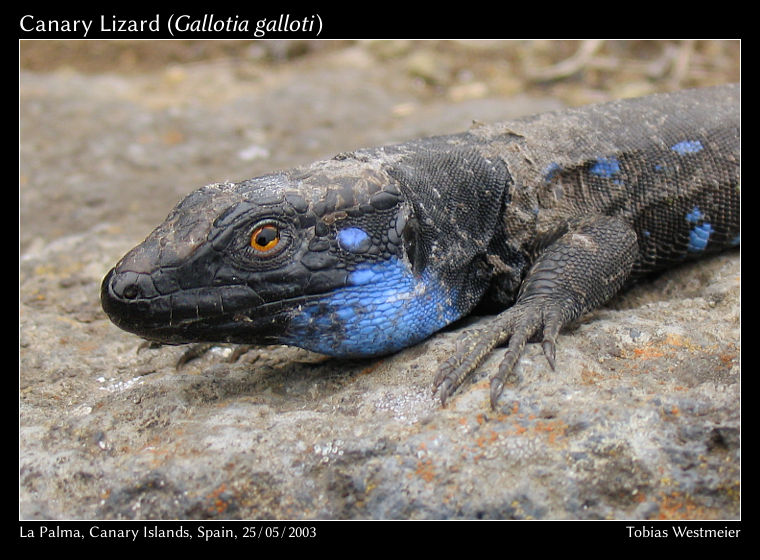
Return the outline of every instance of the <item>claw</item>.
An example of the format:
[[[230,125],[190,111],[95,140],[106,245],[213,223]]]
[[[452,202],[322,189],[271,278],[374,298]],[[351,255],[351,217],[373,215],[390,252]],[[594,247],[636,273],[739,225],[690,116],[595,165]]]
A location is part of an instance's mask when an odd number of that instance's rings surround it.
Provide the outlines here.
[[[491,384],[490,402],[492,410],[496,408],[497,402],[500,395],[507,380],[513,375],[514,369],[527,341],[540,325],[540,321],[534,316],[527,315],[516,325],[510,338],[507,350],[496,374],[492,379]]]
[[[254,347],[251,345],[239,345],[235,347],[227,360],[228,363],[233,363],[237,362],[239,358],[251,350]],[[257,356],[256,360],[259,358]]]
[[[492,377],[490,389],[490,407],[495,410],[499,398],[508,379],[514,375],[514,369],[522,349],[522,346],[518,352],[513,352],[510,347],[501,363],[497,374]]]
[[[475,331],[464,336],[457,341],[455,354],[448,359],[440,368],[433,383],[433,392],[440,390],[440,398],[442,406],[472,372],[476,370],[494,348],[504,341],[504,330],[503,319],[497,317],[489,326]]]
[[[497,402],[503,390],[504,386],[504,382],[496,376],[491,379],[490,386],[490,405],[493,411],[496,407]]]
[[[552,370],[555,371],[555,365],[556,347],[555,342],[561,328],[563,321],[560,313],[547,313],[545,320],[545,324],[543,330],[543,341],[542,343],[543,351]]]
[[[440,390],[440,398],[442,406],[472,372],[476,370],[494,348],[509,340],[507,351],[497,373],[491,380],[490,397],[491,407],[495,408],[504,386],[511,375],[528,339],[535,334],[542,325],[541,314],[528,307],[513,307],[508,311],[494,318],[486,327],[469,334],[458,341],[456,345],[456,353],[441,366],[434,381],[433,392]],[[545,339],[544,350],[551,365],[554,359],[554,338]]]
[[[163,344],[154,341],[150,341],[146,340],[141,343],[137,348],[136,353],[140,354],[139,353],[146,349],[154,349],[159,348],[163,346]]]
[[[183,353],[178,360],[175,366],[177,370],[181,369],[184,365],[208,352],[212,347],[220,345],[216,343],[199,343],[197,344],[191,344]],[[241,356],[250,351],[253,346],[249,345],[236,345],[226,360],[227,363],[236,363]]]
[[[555,367],[556,347],[554,339],[545,339],[542,344],[544,354],[552,370],[555,371]]]
[[[485,336],[467,337],[457,342],[457,352],[442,365],[437,374],[433,386],[433,392],[440,390],[441,405],[445,406],[447,400],[456,390],[471,372],[477,368],[497,343]]]
[[[179,358],[174,368],[177,370],[181,369],[184,365],[206,353],[215,344],[209,343],[201,343],[197,344],[193,344],[188,347]]]
[[[440,402],[442,407],[445,407],[447,399],[453,391],[450,383],[446,381],[443,385],[440,391]]]

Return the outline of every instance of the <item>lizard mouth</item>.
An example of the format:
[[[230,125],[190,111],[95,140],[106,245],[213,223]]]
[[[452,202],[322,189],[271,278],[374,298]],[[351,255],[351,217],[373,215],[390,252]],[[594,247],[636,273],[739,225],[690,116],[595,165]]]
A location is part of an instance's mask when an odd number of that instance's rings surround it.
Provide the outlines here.
[[[286,327],[288,312],[299,301],[287,300],[265,303],[257,293],[246,285],[230,285],[201,288],[182,289],[164,294],[156,292],[149,274],[111,269],[101,284],[101,304],[109,319],[120,328],[149,340],[170,344],[178,344],[198,342],[222,342],[256,344],[272,344],[278,342]]]
[[[112,269],[104,278],[101,288],[102,308],[116,326],[150,340],[171,344],[199,342],[222,342],[244,344],[287,344],[338,357],[374,356],[391,353],[425,338],[462,315],[455,304],[456,295],[427,275],[417,278],[396,258],[385,263],[366,266],[349,275],[347,285],[318,294],[297,294],[267,302],[248,285],[242,284],[176,289],[164,294],[158,293],[150,274]]]

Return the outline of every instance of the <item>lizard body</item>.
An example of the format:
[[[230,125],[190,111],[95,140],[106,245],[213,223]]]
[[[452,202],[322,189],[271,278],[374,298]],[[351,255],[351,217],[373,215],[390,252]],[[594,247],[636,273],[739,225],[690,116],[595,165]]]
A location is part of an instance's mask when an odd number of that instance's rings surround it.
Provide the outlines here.
[[[211,184],[188,195],[151,234],[108,273],[100,289],[103,308],[117,326],[151,340],[169,343],[226,342],[249,344],[288,344],[339,357],[383,355],[415,344],[481,305],[500,311],[459,344],[457,352],[440,369],[434,383],[444,402],[495,346],[509,342],[506,355],[490,389],[493,407],[527,340],[542,339],[545,354],[554,368],[555,340],[562,327],[607,301],[625,286],[646,274],[740,244],[739,159],[739,85],[656,95],[550,113],[474,128],[467,132],[341,154],[330,160],[237,183]]]

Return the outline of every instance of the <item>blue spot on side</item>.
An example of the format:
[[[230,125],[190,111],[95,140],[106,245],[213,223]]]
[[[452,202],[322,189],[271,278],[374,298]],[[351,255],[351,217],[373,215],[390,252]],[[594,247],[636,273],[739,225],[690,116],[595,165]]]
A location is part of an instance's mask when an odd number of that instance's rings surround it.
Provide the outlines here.
[[[713,231],[712,227],[709,223],[705,223],[696,227],[691,230],[687,250],[693,252],[701,251],[705,249],[708,243],[710,236]]]
[[[340,246],[343,249],[350,252],[357,253],[366,251],[371,246],[371,241],[368,234],[362,229],[354,227],[349,227],[339,231],[337,235],[337,239]]]
[[[731,246],[739,246],[740,244],[740,234],[730,241]]]
[[[704,218],[704,215],[699,208],[695,206],[691,212],[686,215],[687,222],[692,223],[697,223]]]
[[[287,333],[282,342],[325,354],[344,357],[381,355],[394,352],[423,340],[461,316],[456,306],[456,291],[444,289],[439,281],[427,273],[417,276],[413,275],[406,264],[395,257],[387,261],[363,265],[348,276],[348,286],[304,304],[299,314],[292,319]]]
[[[671,150],[681,155],[691,154],[696,153],[700,151],[704,148],[700,141],[696,140],[697,141],[683,141],[676,144],[671,147]]]
[[[705,215],[696,205],[692,211],[686,214],[685,218],[688,223],[696,225],[691,230],[689,236],[689,243],[686,249],[691,252],[696,252],[704,250],[707,245],[711,235],[714,230],[709,222],[704,222]]]
[[[620,168],[619,161],[613,157],[608,158],[599,158],[591,168],[590,172],[598,176],[609,178],[620,172]]]

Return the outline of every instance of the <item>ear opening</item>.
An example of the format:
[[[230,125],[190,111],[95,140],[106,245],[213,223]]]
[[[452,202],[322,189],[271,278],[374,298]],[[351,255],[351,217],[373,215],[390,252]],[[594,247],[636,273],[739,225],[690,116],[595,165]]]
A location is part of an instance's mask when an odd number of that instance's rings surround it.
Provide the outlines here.
[[[419,239],[419,222],[413,217],[407,219],[402,232],[402,241],[404,250],[411,264],[413,273],[417,276],[425,267],[425,257],[421,250]]]

